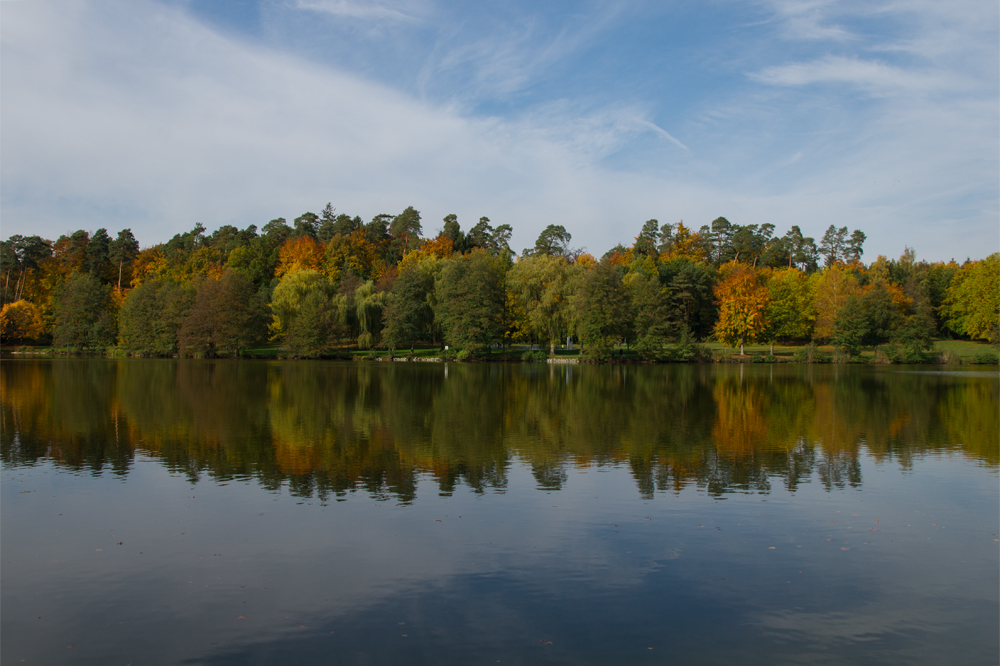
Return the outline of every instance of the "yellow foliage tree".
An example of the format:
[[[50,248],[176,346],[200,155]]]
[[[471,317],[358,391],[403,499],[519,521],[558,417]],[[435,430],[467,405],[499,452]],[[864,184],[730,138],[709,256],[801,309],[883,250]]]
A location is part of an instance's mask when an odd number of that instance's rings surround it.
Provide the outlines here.
[[[692,231],[681,222],[676,223],[673,233],[673,238],[671,248],[668,252],[664,252],[660,256],[661,261],[667,261],[678,258],[688,258],[695,261],[705,261],[707,257],[702,244],[702,238],[700,234]]]
[[[824,270],[817,279],[815,295],[815,311],[817,315],[814,333],[814,337],[818,339],[828,339],[834,334],[834,327],[839,310],[851,296],[859,296],[862,292],[853,272],[838,264],[833,264]]]
[[[135,287],[145,281],[164,277],[167,272],[167,263],[159,246],[141,250],[134,261],[132,271],[133,276],[131,286]]]
[[[720,268],[720,280],[713,290],[719,307],[719,318],[715,327],[716,336],[723,342],[732,347],[739,345],[741,355],[745,355],[744,346],[746,342],[755,342],[765,333],[765,315],[769,302],[769,292],[758,271],[744,264],[731,262]]]
[[[385,272],[386,266],[381,258],[386,242],[372,243],[367,240],[364,230],[357,230],[346,236],[341,235],[333,237],[327,245],[324,259],[325,273],[329,276],[336,275],[340,269],[346,267],[363,280],[376,279]]]
[[[39,307],[29,301],[20,300],[4,305],[0,313],[0,337],[6,341],[33,339],[38,338],[44,330],[44,324]]]
[[[439,236],[436,238],[422,241],[420,247],[405,254],[398,265],[398,270],[401,271],[412,264],[418,264],[431,257],[438,259],[447,259],[451,258],[454,252],[454,243],[450,238],[443,236]]]

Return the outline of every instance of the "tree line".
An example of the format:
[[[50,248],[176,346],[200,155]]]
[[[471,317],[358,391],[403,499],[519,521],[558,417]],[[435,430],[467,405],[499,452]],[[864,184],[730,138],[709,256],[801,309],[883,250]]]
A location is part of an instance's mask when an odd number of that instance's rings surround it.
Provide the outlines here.
[[[411,206],[397,215],[382,214],[365,223],[360,217],[338,214],[329,203],[318,215],[308,212],[289,222],[279,217],[260,228],[223,226],[210,233],[200,224],[164,243],[142,248],[128,228],[111,237],[105,229],[62,236],[55,241],[17,234],[0,243],[0,334],[7,345],[31,340],[80,351],[118,351],[138,355],[237,356],[266,342],[278,342],[289,357],[328,357],[348,348],[411,350],[419,343],[456,347],[464,357],[516,343],[547,345],[551,354],[567,337],[579,342],[590,359],[606,359],[622,344],[648,359],[691,358],[693,342],[715,339],[742,350],[747,343],[830,342],[846,355],[857,355],[862,348],[883,345],[902,360],[917,358],[938,336],[998,341],[1000,329],[1000,253],[966,263],[918,261],[908,247],[897,260],[880,256],[867,265],[861,261],[866,234],[831,225],[818,243],[795,226],[778,236],[773,225],[738,225],[721,217],[695,231],[682,222],[662,225],[654,218],[642,224],[631,246],[618,245],[598,257],[571,246],[572,236],[563,225],[548,225],[532,246],[517,253],[510,247],[512,227],[482,218],[466,232],[454,214],[445,217],[436,235],[425,237],[420,213]]]

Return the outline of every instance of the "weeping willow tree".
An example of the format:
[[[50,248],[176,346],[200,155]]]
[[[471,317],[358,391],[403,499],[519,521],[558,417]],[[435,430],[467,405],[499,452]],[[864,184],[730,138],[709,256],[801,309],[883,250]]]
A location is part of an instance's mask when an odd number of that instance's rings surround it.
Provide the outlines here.
[[[358,287],[355,292],[355,304],[357,320],[360,333],[357,340],[360,349],[372,349],[378,342],[381,335],[383,312],[386,300],[386,293],[377,291],[373,282],[369,280]]]

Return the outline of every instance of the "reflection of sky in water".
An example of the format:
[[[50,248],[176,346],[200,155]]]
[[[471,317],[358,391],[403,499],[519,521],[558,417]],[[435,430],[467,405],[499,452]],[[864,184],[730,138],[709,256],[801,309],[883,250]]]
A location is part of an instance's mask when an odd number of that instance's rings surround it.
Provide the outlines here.
[[[865,457],[861,460],[864,487],[827,490],[817,479],[791,492],[777,485],[768,494],[738,493],[719,498],[704,491],[657,492],[651,500],[640,497],[626,466],[569,468],[561,491],[542,491],[526,463],[511,464],[506,492],[436,494],[433,479],[421,477],[415,501],[408,505],[352,494],[343,501],[324,502],[263,489],[253,481],[192,483],[141,457],[126,480],[110,475],[66,474],[49,464],[3,469],[3,662],[110,663],[110,659],[148,663],[464,663],[476,662],[659,663],[668,656],[683,663],[806,661],[888,663],[941,663],[958,650],[971,663],[995,662],[997,613],[996,473],[950,456],[933,456],[906,470]]]
[[[811,367],[591,367],[233,363],[60,361],[0,365],[2,417],[2,662],[7,663],[497,663],[901,663],[997,663],[998,586],[997,381],[978,372],[926,374],[883,368]]]

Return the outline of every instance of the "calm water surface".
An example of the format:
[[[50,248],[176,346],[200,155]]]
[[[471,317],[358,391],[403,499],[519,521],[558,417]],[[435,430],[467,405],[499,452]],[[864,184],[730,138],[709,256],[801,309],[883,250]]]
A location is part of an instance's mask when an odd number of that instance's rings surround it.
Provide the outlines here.
[[[928,372],[927,368],[803,366],[597,366],[222,362],[79,359],[5,359],[0,366],[2,421],[1,659],[4,664],[697,664],[739,663],[998,664],[1000,382],[995,371]]]

